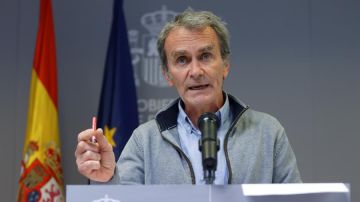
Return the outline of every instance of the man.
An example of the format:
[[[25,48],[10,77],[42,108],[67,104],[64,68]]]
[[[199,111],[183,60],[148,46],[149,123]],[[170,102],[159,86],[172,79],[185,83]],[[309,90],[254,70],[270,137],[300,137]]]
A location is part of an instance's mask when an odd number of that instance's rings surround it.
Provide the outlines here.
[[[164,75],[169,85],[176,88],[180,97],[158,112],[154,119],[139,126],[133,133],[116,164],[111,146],[103,136],[101,128],[96,131],[89,129],[82,132],[78,135],[78,144],[75,154],[79,172],[90,179],[95,183],[103,182],[111,184],[204,184],[201,155],[197,145],[201,135],[197,125],[198,118],[205,112],[214,112],[221,121],[217,136],[220,140],[220,150],[218,154],[218,166],[216,172],[214,184],[269,183],[282,183],[301,182],[296,160],[283,128],[276,119],[266,114],[250,109],[235,97],[223,91],[223,83],[228,75],[230,66],[229,59],[230,52],[228,31],[221,19],[209,12],[196,12],[188,9],[179,15],[165,26],[159,35],[158,44],[158,50],[161,58]],[[97,143],[89,142],[92,136],[96,137]]]

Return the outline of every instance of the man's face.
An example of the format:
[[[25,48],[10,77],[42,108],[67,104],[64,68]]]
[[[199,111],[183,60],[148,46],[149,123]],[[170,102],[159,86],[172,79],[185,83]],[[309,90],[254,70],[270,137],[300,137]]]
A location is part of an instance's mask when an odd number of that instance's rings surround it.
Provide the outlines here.
[[[227,77],[229,70],[229,64],[222,59],[220,51],[220,44],[216,33],[212,28],[208,27],[198,30],[189,30],[183,27],[178,27],[171,31],[165,41],[164,47],[167,58],[167,62],[168,72],[163,73],[170,86],[175,86],[186,107],[194,108],[195,107],[217,109],[221,107],[223,103],[223,97],[222,92],[223,80]]]

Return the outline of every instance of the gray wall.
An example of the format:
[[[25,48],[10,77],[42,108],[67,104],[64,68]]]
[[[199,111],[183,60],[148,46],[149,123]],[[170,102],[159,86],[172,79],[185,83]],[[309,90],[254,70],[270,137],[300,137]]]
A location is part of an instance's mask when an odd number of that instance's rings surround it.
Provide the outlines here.
[[[357,131],[359,122],[360,104],[360,56],[360,2],[353,0],[292,0],[254,1],[236,0],[223,2],[202,0],[194,1],[178,1],[158,0],[148,1],[132,0],[125,2],[126,15],[129,29],[137,30],[142,34],[146,33],[140,22],[140,18],[143,14],[160,10],[164,4],[168,10],[181,11],[189,5],[195,9],[212,10],[227,22],[231,33],[232,57],[231,75],[226,82],[226,89],[241,99],[255,109],[269,113],[278,118],[285,127],[298,159],[298,163],[305,182],[351,182],[353,201],[360,201],[359,189],[360,185],[360,162],[358,156],[360,139]],[[59,101],[60,127],[65,184],[85,184],[86,180],[77,173],[74,158],[74,151],[77,133],[91,125],[91,116],[97,113],[98,104],[112,9],[112,0],[93,1],[91,0],[63,1],[53,1],[56,30],[59,88]],[[1,90],[0,109],[0,137],[0,158],[2,162],[0,168],[0,191],[3,201],[15,201],[25,132],[30,79],[37,26],[39,1],[0,0],[0,86]],[[141,84],[138,88],[139,99],[152,98],[149,92],[158,92],[157,96],[171,98],[177,95],[173,89],[153,87]],[[144,113],[153,113],[150,109]]]

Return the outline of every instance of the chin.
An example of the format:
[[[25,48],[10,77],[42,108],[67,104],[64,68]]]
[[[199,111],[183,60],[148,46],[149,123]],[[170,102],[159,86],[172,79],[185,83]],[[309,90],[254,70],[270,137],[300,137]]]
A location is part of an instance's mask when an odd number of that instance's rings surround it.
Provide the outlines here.
[[[189,91],[184,93],[182,97],[186,104],[190,104],[192,106],[199,106],[203,107],[203,105],[209,105],[216,104],[216,100],[217,101],[215,92],[211,89],[209,89],[206,91],[193,92]]]

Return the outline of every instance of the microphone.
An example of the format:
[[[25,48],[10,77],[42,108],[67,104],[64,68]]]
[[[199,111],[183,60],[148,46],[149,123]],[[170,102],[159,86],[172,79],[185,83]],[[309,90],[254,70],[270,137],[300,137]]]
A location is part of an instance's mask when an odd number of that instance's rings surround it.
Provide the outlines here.
[[[205,112],[207,113],[202,114],[198,120],[198,126],[201,133],[201,138],[199,141],[199,149],[202,154],[202,162],[204,173],[204,177],[206,184],[212,184],[215,179],[215,173],[217,166],[217,153],[219,149],[220,145],[220,141],[217,137],[217,130],[220,124],[219,118],[215,114],[210,112]]]

